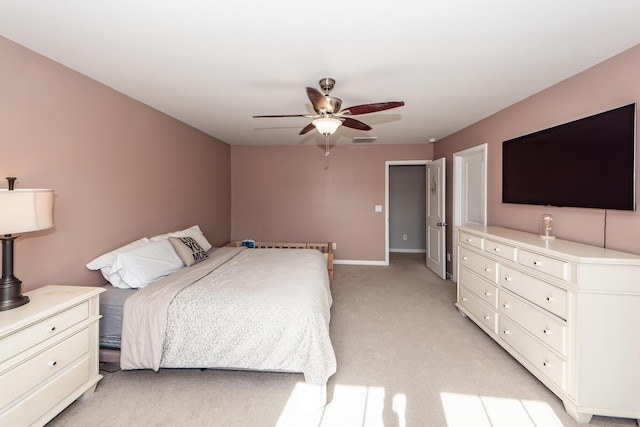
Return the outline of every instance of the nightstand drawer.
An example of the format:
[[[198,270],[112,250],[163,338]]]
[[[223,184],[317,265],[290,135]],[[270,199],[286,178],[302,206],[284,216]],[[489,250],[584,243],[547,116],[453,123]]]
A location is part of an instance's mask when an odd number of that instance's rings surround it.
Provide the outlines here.
[[[500,313],[507,316],[521,326],[530,333],[562,355],[566,356],[566,326],[561,322],[529,305],[506,291],[502,290],[500,294]]]
[[[78,360],[66,371],[64,375],[60,375],[55,378],[4,413],[0,415],[0,425],[7,426],[16,426],[31,425],[52,409],[60,402],[89,380],[89,360],[88,356]]]
[[[501,277],[501,286],[508,289],[516,294],[563,319],[567,318],[567,291],[563,289],[508,267],[502,266]]]
[[[497,287],[475,275],[465,268],[460,269],[459,283],[466,288],[470,290],[474,293],[481,299],[493,307],[498,308],[498,291]]]
[[[459,248],[459,264],[487,279],[494,283],[498,283],[498,263],[468,250],[464,248]]]
[[[76,324],[88,319],[89,315],[89,303],[85,302],[65,311],[45,319],[29,327],[19,331],[0,340],[0,363],[48,339],[57,335]]]
[[[566,363],[562,358],[558,356],[545,346],[537,341],[523,330],[510,321],[505,316],[501,316],[499,333],[501,339],[519,353],[536,368],[536,370],[551,380],[561,388],[565,389],[564,377],[565,373]]]
[[[0,377],[0,388],[4,391],[0,396],[0,409],[31,389],[51,377],[61,372],[75,360],[89,351],[89,343],[90,341],[88,329],[84,329],[51,348],[39,354],[25,362],[17,366]]]

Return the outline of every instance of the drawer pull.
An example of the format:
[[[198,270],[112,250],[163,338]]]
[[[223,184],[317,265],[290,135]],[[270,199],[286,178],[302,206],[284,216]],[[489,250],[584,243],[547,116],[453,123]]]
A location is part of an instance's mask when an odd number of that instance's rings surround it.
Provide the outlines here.
[[[512,281],[512,278],[509,276],[505,276],[504,279],[507,283],[508,282]]]
[[[51,333],[56,331],[56,326],[50,326],[48,329],[49,333],[50,331]]]
[[[496,247],[492,250],[494,250],[494,252],[500,252],[500,248],[498,247]]]
[[[507,303],[503,303],[503,308],[507,309],[509,308],[509,304]]]
[[[488,291],[485,291],[484,294],[485,296],[489,296],[492,294]]]
[[[546,298],[547,302],[553,302],[554,300],[554,298],[550,296],[549,296],[547,297]]]
[[[468,298],[464,297],[460,299],[462,300],[461,301],[465,302],[468,300],[466,299]]]
[[[489,272],[492,270],[488,267],[485,267],[485,272]]]
[[[462,258],[464,261],[468,260],[468,257],[467,256],[463,256]]]
[[[490,316],[489,315],[485,315],[484,318],[486,320],[490,320]]]
[[[542,264],[542,262],[540,261],[535,260],[534,262],[533,260],[533,265],[537,267],[541,266]]]
[[[509,335],[510,333],[510,331],[505,329],[504,331],[503,329],[503,334],[505,335]]]
[[[473,239],[471,238],[468,238],[467,237],[466,242],[470,243],[473,242]]]
[[[545,368],[549,368],[550,367],[550,363],[546,361],[544,363],[543,361],[543,365]]]
[[[53,367],[55,367],[57,365],[57,361],[53,360],[54,361],[50,361],[48,364],[48,366]]]
[[[549,335],[551,331],[550,330],[545,328],[544,330],[543,328],[543,332],[545,335]]]

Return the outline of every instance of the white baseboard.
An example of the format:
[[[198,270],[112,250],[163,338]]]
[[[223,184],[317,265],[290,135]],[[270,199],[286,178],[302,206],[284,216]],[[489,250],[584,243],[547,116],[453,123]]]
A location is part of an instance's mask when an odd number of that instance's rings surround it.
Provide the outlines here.
[[[334,264],[355,265],[359,265],[380,266],[384,266],[388,265],[384,261],[362,260],[334,260],[333,262]]]
[[[426,253],[426,249],[401,249],[403,248],[391,249],[390,247],[389,252],[392,253]]]

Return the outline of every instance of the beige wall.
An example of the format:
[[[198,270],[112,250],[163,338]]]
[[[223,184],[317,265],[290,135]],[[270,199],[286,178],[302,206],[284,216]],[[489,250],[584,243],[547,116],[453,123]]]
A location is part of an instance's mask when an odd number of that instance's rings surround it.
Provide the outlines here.
[[[552,212],[558,237],[599,245],[603,245],[605,216],[602,210],[505,205],[501,203],[501,141],[640,100],[637,74],[640,69],[640,47],[636,47],[506,109],[435,144],[409,145],[351,145],[334,147],[328,158],[319,147],[231,147],[136,101],[0,37],[0,149],[0,176],[18,176],[17,188],[47,187],[56,189],[55,229],[24,235],[17,240],[15,270],[27,290],[50,284],[96,285],[103,282],[98,273],[86,271],[84,264],[99,254],[143,236],[148,236],[199,224],[213,245],[233,239],[250,238],[264,240],[329,240],[338,243],[336,258],[344,260],[384,261],[384,213],[374,213],[374,204],[384,204],[385,161],[447,158],[448,183],[452,183],[451,162],[453,153],[485,142],[489,144],[488,177],[488,223],[536,232],[540,213]],[[635,212],[607,211],[606,240],[608,247],[640,253],[640,216]],[[448,185],[448,220],[451,224],[451,185]]]
[[[374,205],[385,205],[385,162],[393,160],[432,160],[432,144],[414,145],[342,145],[334,147],[328,157],[324,157],[324,150],[314,146],[281,146],[273,147],[231,146],[232,184],[232,239],[303,241],[332,241],[337,243],[336,258],[340,260],[385,261],[385,238],[384,213],[374,213]]]
[[[554,233],[560,238],[601,246],[605,243],[605,224],[606,228],[606,247],[640,254],[640,213],[636,212],[610,210],[606,211],[595,209],[560,208],[505,204],[501,204],[502,141],[635,102],[640,104],[640,49],[639,45],[564,81],[559,83],[459,132],[436,143],[434,150],[434,157],[447,157],[448,182],[452,182],[452,154],[463,149],[488,142],[488,223],[537,233],[540,216],[544,213],[551,213],[554,218]],[[448,222],[452,224],[452,187],[448,185]],[[448,245],[451,245],[451,230],[448,230]],[[601,148],[606,151],[606,140]]]
[[[49,284],[94,285],[102,283],[100,273],[87,271],[85,264],[99,254],[138,238],[199,224],[213,245],[228,241],[230,234],[230,151],[229,146],[99,83],[0,37],[0,178],[18,176],[16,188],[54,188],[56,197],[54,213],[55,229],[25,234],[16,241],[14,274],[22,280],[24,291]]]

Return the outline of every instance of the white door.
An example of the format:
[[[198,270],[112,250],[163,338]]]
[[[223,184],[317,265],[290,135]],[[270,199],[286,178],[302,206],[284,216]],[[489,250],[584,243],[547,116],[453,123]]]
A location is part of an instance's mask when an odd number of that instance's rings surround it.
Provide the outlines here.
[[[487,155],[487,143],[476,146],[453,154],[453,211],[453,275],[452,280],[457,281],[457,239],[457,226],[476,225],[485,226],[487,222],[486,217]]]
[[[426,170],[426,210],[427,214],[426,225],[426,266],[443,279],[446,279],[446,233],[445,210],[445,157],[428,163]]]

